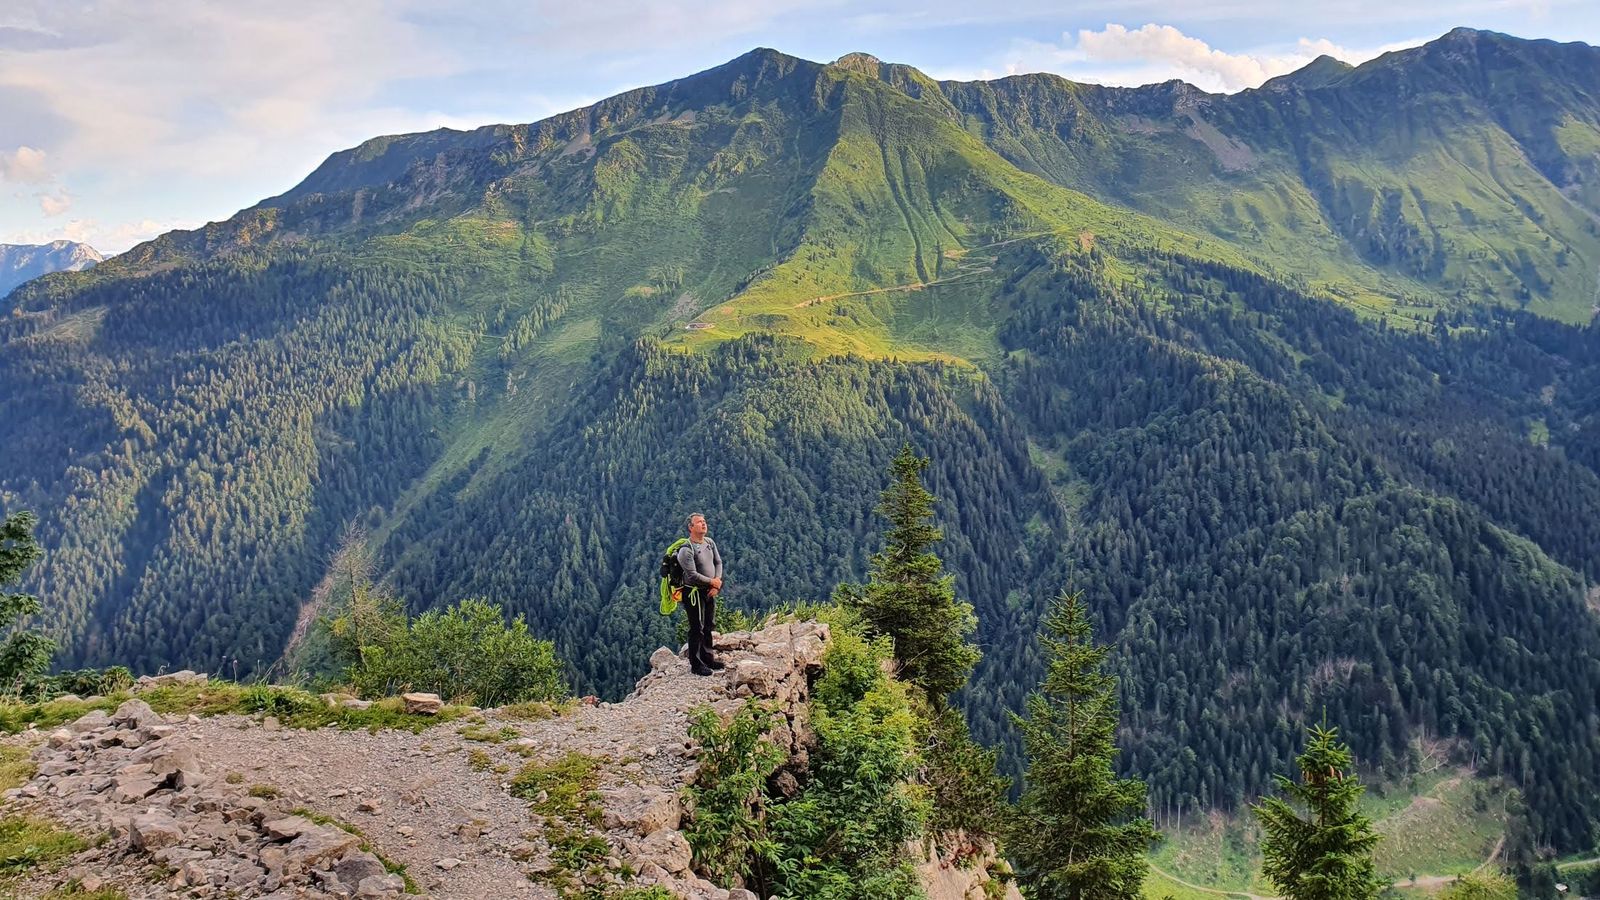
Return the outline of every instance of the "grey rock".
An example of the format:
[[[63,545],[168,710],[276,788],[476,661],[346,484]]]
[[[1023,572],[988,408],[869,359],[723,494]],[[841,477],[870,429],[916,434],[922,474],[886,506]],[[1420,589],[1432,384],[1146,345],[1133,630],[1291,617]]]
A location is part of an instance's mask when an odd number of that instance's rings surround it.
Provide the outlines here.
[[[140,729],[164,724],[162,718],[144,701],[134,698],[124,702],[111,717],[111,722],[119,726]]]
[[[677,793],[655,788],[628,785],[603,791],[601,797],[604,827],[608,829],[628,829],[642,836],[651,834],[663,828],[677,828],[682,815],[682,807]]]
[[[341,882],[348,885],[357,885],[370,878],[388,875],[386,868],[376,856],[369,852],[357,850],[346,855],[336,863],[333,870]]]
[[[691,861],[691,849],[685,837],[678,831],[671,829],[661,829],[646,837],[636,845],[636,855],[641,861],[654,862],[670,873],[675,874],[687,871]]]
[[[159,812],[152,812],[134,817],[129,824],[129,835],[133,848],[149,852],[176,845],[183,839],[184,831],[178,823],[170,814]]]
[[[110,716],[102,710],[92,710],[84,715],[74,722],[67,726],[69,730],[77,734],[82,734],[99,730],[112,724]]]

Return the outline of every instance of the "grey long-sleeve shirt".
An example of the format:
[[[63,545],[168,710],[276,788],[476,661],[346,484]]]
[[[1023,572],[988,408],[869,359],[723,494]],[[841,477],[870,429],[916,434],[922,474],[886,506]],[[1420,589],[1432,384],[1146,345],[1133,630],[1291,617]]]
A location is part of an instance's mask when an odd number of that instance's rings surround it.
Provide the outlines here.
[[[702,544],[687,543],[677,551],[677,559],[684,572],[684,583],[689,586],[700,587],[709,587],[713,578],[721,578],[723,574],[723,564],[716,543],[708,536]]]

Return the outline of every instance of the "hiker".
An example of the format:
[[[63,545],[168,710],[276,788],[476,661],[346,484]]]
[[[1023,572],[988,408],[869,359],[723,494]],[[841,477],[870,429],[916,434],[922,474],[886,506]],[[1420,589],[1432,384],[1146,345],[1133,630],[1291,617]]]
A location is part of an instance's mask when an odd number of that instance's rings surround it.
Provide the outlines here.
[[[687,517],[688,540],[677,551],[677,559],[682,571],[689,637],[687,651],[691,669],[696,675],[708,675],[726,666],[713,654],[712,641],[715,601],[722,587],[723,564],[717,545],[707,534],[708,527],[704,514],[694,513]]]

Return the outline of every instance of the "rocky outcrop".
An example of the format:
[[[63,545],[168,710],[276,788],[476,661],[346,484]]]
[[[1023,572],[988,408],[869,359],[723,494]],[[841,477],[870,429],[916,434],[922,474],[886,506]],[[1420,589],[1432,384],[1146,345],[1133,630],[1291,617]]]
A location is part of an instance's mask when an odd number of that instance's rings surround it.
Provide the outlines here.
[[[197,895],[364,897],[398,897],[405,887],[352,833],[299,816],[278,815],[270,803],[241,783],[230,783],[205,761],[203,752],[173,737],[179,731],[140,699],[129,699],[110,716],[98,711],[52,733],[34,753],[38,773],[32,781],[7,793],[7,802],[36,801],[76,830],[109,834],[110,839],[79,865],[139,854],[174,871],[163,887]]]
[[[919,842],[911,851],[925,860],[917,866],[919,879],[929,900],[988,900],[993,889],[994,873],[1004,865],[995,854],[993,845],[988,843],[971,844],[961,834],[947,836],[946,847],[925,847]],[[1023,900],[1015,882],[1004,884],[1000,896],[1007,900]]]
[[[484,710],[479,720],[438,725],[423,731],[296,730],[269,716],[163,717],[136,697],[109,714],[96,711],[48,734],[32,733],[37,775],[5,796],[5,807],[53,818],[85,835],[109,834],[110,839],[75,858],[60,876],[112,880],[133,898],[183,896],[377,898],[398,896],[407,882],[388,870],[402,866],[421,892],[440,898],[518,897],[556,898],[553,883],[567,878],[596,889],[627,884],[657,884],[692,900],[756,900],[749,891],[721,889],[692,872],[682,790],[696,777],[698,748],[687,736],[688,713],[703,704],[730,718],[750,697],[764,701],[779,714],[769,737],[789,754],[789,763],[771,779],[775,791],[798,791],[813,741],[805,710],[831,634],[826,624],[774,622],[759,630],[715,636],[727,668],[715,677],[693,676],[684,658],[663,647],[651,657],[651,668],[624,702],[582,704],[549,719],[527,720],[508,711]],[[513,794],[516,775],[526,766],[552,766],[575,755],[592,763],[595,780],[581,815],[564,820]],[[966,848],[961,857],[929,855],[921,870],[931,896],[939,900],[984,896],[988,860]],[[554,834],[574,826],[606,842],[604,866],[565,872]],[[202,682],[205,676],[187,672],[158,677],[135,688]],[[428,696],[409,702],[420,714],[435,711]],[[329,694],[329,706],[347,706],[351,698]]]

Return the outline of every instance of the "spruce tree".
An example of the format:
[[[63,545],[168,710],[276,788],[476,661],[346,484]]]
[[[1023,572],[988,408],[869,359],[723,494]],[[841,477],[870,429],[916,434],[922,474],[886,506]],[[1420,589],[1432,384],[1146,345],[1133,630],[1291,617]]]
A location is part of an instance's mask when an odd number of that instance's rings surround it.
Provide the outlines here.
[[[1011,716],[1021,733],[1028,760],[1024,792],[1007,832],[1007,843],[1021,887],[1031,900],[1108,900],[1139,897],[1148,866],[1146,852],[1160,837],[1143,812],[1147,802],[1144,782],[1115,776],[1115,735],[1119,718],[1115,679],[1102,671],[1109,648],[1094,643],[1086,611],[1079,595],[1063,593],[1051,604],[1040,639],[1049,663],[1041,688],[1026,701],[1027,717]]]
[[[54,641],[35,631],[13,628],[19,619],[40,612],[41,606],[39,598],[29,594],[0,592],[0,634],[9,629],[11,633],[0,647],[0,692],[14,692],[23,681],[44,673],[56,648]],[[0,589],[19,579],[23,573],[42,553],[31,532],[37,518],[30,512],[19,512],[0,519]]]
[[[930,547],[942,539],[942,531],[930,522],[935,499],[924,487],[920,477],[930,460],[917,455],[909,443],[905,443],[891,464],[891,483],[882,493],[877,511],[889,521],[884,550],[874,555],[868,584],[858,593],[846,590],[844,597],[858,606],[872,631],[892,638],[900,677],[921,687],[938,706],[951,693],[964,685],[981,652],[966,640],[977,627],[972,605],[955,600],[953,576],[942,574],[942,562]]]
[[[1358,808],[1364,788],[1351,769],[1352,756],[1348,747],[1338,740],[1337,729],[1311,726],[1307,750],[1295,760],[1301,776],[1299,783],[1283,775],[1274,776],[1281,793],[1305,808],[1304,815],[1283,797],[1269,797],[1253,810],[1265,833],[1262,840],[1263,871],[1287,900],[1366,900],[1377,896],[1386,886],[1374,869],[1373,851],[1380,838],[1369,819]]]

